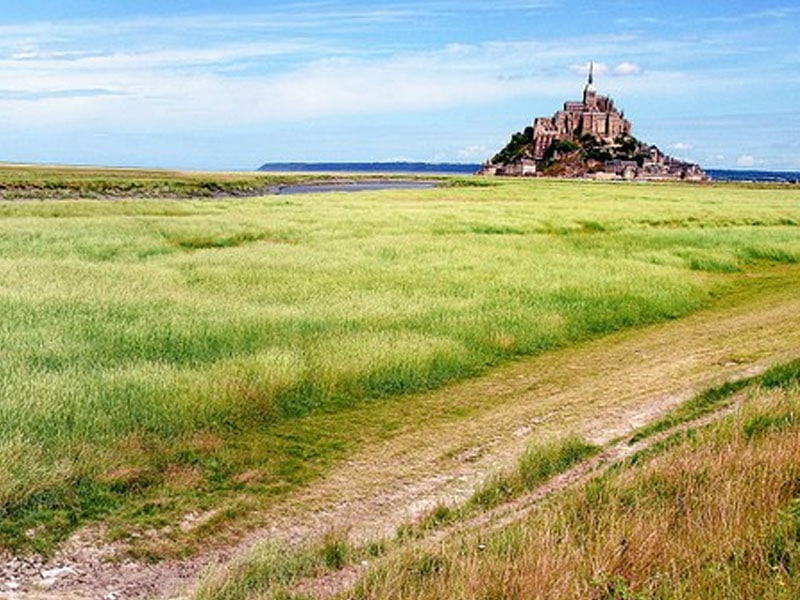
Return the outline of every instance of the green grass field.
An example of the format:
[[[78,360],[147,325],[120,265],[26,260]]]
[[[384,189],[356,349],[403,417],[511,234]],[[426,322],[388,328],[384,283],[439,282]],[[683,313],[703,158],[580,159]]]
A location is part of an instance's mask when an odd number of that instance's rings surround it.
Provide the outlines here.
[[[136,526],[162,528],[190,510],[211,508],[238,497],[246,499],[218,519],[239,519],[253,497],[264,503],[310,481],[367,440],[389,435],[396,422],[353,423],[331,417],[368,402],[384,403],[410,392],[473,376],[503,362],[620,329],[680,317],[726,296],[740,272],[800,260],[800,189],[745,186],[626,185],[544,181],[505,181],[479,186],[457,184],[429,190],[229,199],[72,199],[0,202],[0,546],[46,550],[82,523],[104,518],[121,537]],[[411,406],[404,419],[416,418]]]

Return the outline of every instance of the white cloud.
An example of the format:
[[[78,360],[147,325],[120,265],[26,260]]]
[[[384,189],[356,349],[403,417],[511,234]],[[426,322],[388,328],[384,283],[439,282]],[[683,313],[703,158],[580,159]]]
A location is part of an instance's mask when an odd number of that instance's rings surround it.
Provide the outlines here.
[[[704,20],[709,23],[718,23],[729,24],[748,23],[754,21],[775,19],[776,20],[782,20],[794,18],[800,13],[800,8],[794,7],[781,7],[745,13],[741,13],[734,16],[711,17]]]
[[[475,105],[492,105],[514,97],[578,94],[582,83],[563,68],[564,61],[590,54],[590,46],[600,43],[618,45],[618,38],[575,39],[571,44],[532,42],[492,42],[481,44],[453,44],[427,51],[397,53],[372,57],[340,52],[333,58],[313,59],[319,42],[302,40],[217,44],[133,52],[89,53],[58,60],[46,53],[23,60],[0,59],[0,103],[0,110],[15,124],[27,126],[90,122],[124,130],[140,128],[247,125],[295,119],[439,109]],[[612,93],[675,95],[689,90],[695,95],[720,81],[681,73],[650,71],[641,77],[618,78]],[[72,91],[101,90],[103,94],[78,94],[64,94]],[[597,75],[610,71],[604,63],[596,63]]]
[[[613,72],[615,75],[622,76],[640,75],[642,72],[641,66],[635,63],[629,62],[622,62],[614,67]]]
[[[680,151],[693,149],[693,145],[689,144],[683,142],[677,142],[670,145],[671,149]]]
[[[313,41],[287,39],[273,42],[256,42],[199,47],[189,47],[163,50],[103,52],[53,52],[39,49],[13,54],[8,59],[0,59],[0,69],[13,68],[37,70],[52,69],[61,72],[102,72],[131,70],[142,71],[149,69],[170,67],[179,68],[207,65],[222,65],[226,63],[255,59],[266,59],[277,56],[294,55],[305,53],[320,53],[331,49]]]
[[[757,162],[755,158],[751,155],[743,154],[738,157],[735,164],[739,167],[751,167],[755,166]]]

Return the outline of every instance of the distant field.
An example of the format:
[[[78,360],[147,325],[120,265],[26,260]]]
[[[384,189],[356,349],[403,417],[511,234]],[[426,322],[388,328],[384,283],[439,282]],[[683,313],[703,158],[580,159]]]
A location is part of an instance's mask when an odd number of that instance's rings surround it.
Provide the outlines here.
[[[800,260],[800,190],[729,186],[631,185],[544,181],[493,181],[491,185],[457,185],[429,190],[229,199],[69,199],[87,194],[53,182],[58,200],[0,203],[0,546],[46,549],[84,521],[101,518],[118,525],[121,538],[135,525],[160,528],[186,512],[239,496],[268,501],[317,477],[365,439],[356,423],[314,432],[314,415],[331,415],[347,408],[473,376],[503,362],[620,329],[680,317],[723,297],[739,272]],[[0,186],[19,176],[15,190],[38,186],[56,175],[0,170]],[[165,187],[182,186],[183,176],[160,173],[140,176]],[[384,423],[373,436],[387,435],[396,424]],[[204,174],[203,182],[227,182]],[[237,519],[235,510],[219,518]]]
[[[342,173],[270,173],[240,172],[218,173],[87,167],[35,167],[0,163],[0,200],[76,199],[145,198],[201,198],[227,196],[251,196],[265,194],[277,186],[281,185],[343,178]],[[409,179],[412,175],[370,174],[369,179],[382,178],[398,178]],[[363,175],[347,175],[347,179],[367,177]]]

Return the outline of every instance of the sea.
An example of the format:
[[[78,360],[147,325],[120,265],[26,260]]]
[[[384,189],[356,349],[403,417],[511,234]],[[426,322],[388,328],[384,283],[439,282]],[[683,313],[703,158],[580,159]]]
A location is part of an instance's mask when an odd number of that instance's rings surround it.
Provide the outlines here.
[[[473,174],[480,168],[480,164],[460,163],[396,162],[287,162],[283,163],[265,163],[258,170],[269,172],[307,172],[346,173],[362,174],[367,173],[383,173],[417,175],[423,174]],[[752,170],[706,169],[706,173],[714,180],[718,181],[776,183],[789,183],[800,184],[800,172]]]
[[[706,169],[705,172],[714,180],[722,181],[759,182],[763,183],[767,182],[800,184],[800,172],[776,171],[746,170],[734,170]]]

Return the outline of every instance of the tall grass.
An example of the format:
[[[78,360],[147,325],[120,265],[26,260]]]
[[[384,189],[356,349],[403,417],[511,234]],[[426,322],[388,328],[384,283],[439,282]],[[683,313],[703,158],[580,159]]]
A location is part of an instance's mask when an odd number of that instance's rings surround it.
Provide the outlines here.
[[[290,590],[305,579],[319,577],[342,568],[346,562],[349,545],[346,537],[340,532],[328,532],[319,543],[300,548],[294,548],[282,543],[268,543],[259,547],[257,553],[249,555],[247,561],[235,562],[224,575],[214,574],[207,576],[193,593],[194,600],[236,600],[244,598],[260,598],[266,600],[275,600],[291,598],[311,598],[311,594],[293,594]]]
[[[371,571],[347,598],[450,598],[476,599],[503,598],[694,599],[797,598],[800,593],[800,425],[800,391],[795,380],[786,387],[757,388],[741,412],[712,427],[687,434],[667,451],[618,469],[575,490],[566,492],[520,518],[519,522],[493,534],[472,534],[432,550],[414,549]]]
[[[597,453],[600,449],[575,435],[569,435],[561,438],[546,440],[535,440],[520,457],[518,467],[515,471],[496,474],[483,484],[470,499],[470,503],[482,508],[490,508],[534,488],[548,479],[565,471],[575,464]]]
[[[793,262],[800,253],[800,207],[797,190],[660,186],[618,186],[547,182],[509,182],[497,186],[246,200],[0,202],[0,545],[26,545],[37,541],[23,534],[46,522],[43,547],[85,519],[123,509],[152,489],[162,501],[161,515],[249,487],[245,474],[258,465],[257,493],[276,494],[307,481],[353,444],[358,432],[342,429],[313,437],[292,432],[291,423],[300,416],[335,412],[364,401],[386,398],[474,375],[495,364],[615,330],[678,317],[706,305],[713,290],[756,262]]]

